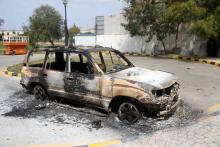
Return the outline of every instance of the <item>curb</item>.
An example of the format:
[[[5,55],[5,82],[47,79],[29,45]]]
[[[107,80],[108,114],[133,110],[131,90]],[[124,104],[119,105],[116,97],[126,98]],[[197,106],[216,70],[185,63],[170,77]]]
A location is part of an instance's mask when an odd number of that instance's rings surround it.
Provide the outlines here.
[[[24,146],[20,146],[23,147],[109,147],[121,144],[123,143],[120,139],[118,140],[119,139],[115,140],[104,141],[88,144],[77,145],[77,144],[81,144],[82,143],[74,142],[64,143],[58,144],[60,143],[46,144],[36,144]]]
[[[9,71],[7,69],[2,71],[5,75],[6,75],[10,77],[16,77],[20,78],[21,77],[21,73],[17,73]]]
[[[187,61],[191,61],[203,63],[213,65],[220,67],[220,63],[219,62],[211,61],[204,59],[194,58],[192,57],[178,56],[177,59]],[[173,59],[175,58],[170,57]]]
[[[132,56],[147,57],[159,57],[164,58],[175,59],[185,61],[190,61],[202,63],[208,64],[220,67],[220,62],[211,61],[204,59],[202,59],[191,57],[177,55],[169,56],[170,55],[166,56],[154,55],[145,54],[130,52],[131,53],[126,52],[126,53],[123,54],[127,56]]]

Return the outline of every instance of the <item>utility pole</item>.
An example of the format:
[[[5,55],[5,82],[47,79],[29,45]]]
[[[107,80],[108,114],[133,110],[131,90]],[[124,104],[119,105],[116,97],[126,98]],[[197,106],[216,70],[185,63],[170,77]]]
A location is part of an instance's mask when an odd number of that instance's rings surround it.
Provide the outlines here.
[[[64,23],[65,27],[64,25],[65,29],[65,47],[68,47],[69,37],[68,29],[67,24],[67,14],[66,7],[67,9],[68,0],[62,0],[64,5],[65,11],[65,18]]]

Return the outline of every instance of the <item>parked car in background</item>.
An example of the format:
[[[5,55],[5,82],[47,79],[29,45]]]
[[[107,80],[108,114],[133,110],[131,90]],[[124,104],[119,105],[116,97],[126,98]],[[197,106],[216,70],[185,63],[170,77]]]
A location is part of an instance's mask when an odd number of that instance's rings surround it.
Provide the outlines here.
[[[25,88],[33,92],[36,98],[39,99],[44,100],[51,97],[57,97],[66,98],[76,102],[80,102],[88,103],[94,106],[105,110],[105,111],[117,113],[120,120],[129,123],[135,123],[144,115],[153,115],[162,116],[172,114],[178,106],[180,102],[179,93],[178,95],[179,85],[176,76],[170,73],[160,71],[156,71],[139,67],[135,67],[125,56],[118,51],[113,49],[103,48],[86,49],[82,50],[77,48],[69,49],[60,47],[56,48],[50,48],[38,49],[29,51],[23,65],[21,73],[21,85]]]

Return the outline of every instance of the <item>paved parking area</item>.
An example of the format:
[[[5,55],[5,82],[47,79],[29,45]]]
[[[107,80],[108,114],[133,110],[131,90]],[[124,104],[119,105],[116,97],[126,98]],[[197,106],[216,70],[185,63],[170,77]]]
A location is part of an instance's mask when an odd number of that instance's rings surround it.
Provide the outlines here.
[[[130,60],[137,66],[174,73],[178,76],[181,86],[181,96],[186,105],[172,117],[167,120],[158,121],[153,119],[148,118],[143,120],[138,124],[131,126],[125,125],[119,122],[116,116],[112,115],[107,117],[101,117],[102,113],[86,108],[75,108],[71,110],[54,105],[51,103],[49,107],[41,111],[37,111],[33,109],[34,104],[32,96],[23,92],[19,84],[19,80],[15,78],[10,78],[3,75],[0,76],[0,88],[1,92],[0,99],[0,136],[5,136],[0,138],[0,146],[59,146],[66,146],[85,145],[100,142],[104,145],[107,143],[119,144],[125,146],[189,146],[193,145],[198,146],[219,146],[220,139],[219,134],[219,129],[220,125],[218,124],[220,117],[219,113],[220,107],[220,68],[210,65],[179,61],[168,59],[157,59],[146,57],[129,57]],[[5,67],[14,63],[18,63],[23,61],[23,56],[0,56],[0,67],[1,71]],[[102,124],[102,128],[93,128],[93,122],[97,120],[101,120]]]
[[[153,147],[171,147],[182,146],[187,147],[191,146],[200,147],[219,147],[220,145],[220,124],[219,126],[220,116],[218,115],[216,116],[211,116],[202,118],[188,126],[184,127],[176,128],[172,128],[158,131],[154,133],[150,134],[146,136],[142,136],[135,140],[126,142],[126,143],[118,145],[119,146],[132,146]]]

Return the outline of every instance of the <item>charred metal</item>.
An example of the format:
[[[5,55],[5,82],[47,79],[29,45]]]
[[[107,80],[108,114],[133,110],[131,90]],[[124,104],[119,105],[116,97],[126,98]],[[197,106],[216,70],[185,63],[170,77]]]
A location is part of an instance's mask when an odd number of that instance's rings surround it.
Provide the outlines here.
[[[160,71],[155,71],[134,66],[130,61],[117,50],[104,48],[86,49],[76,49],[57,47],[59,48],[48,48],[29,51],[24,61],[22,72],[21,85],[34,93],[35,97],[42,100],[52,97],[58,97],[65,98],[82,103],[87,103],[105,110],[109,112],[116,112],[121,120],[126,122],[133,123],[139,120],[143,114],[156,114],[159,116],[168,114],[175,111],[180,101],[179,94],[178,95],[179,85],[177,82],[177,78],[172,74]]]

